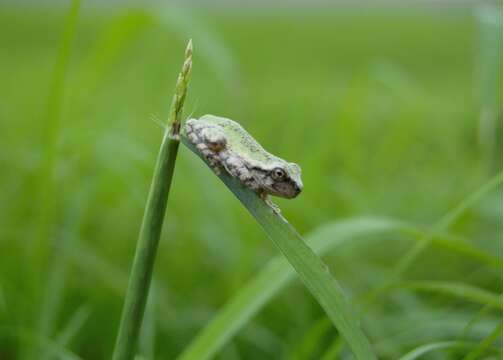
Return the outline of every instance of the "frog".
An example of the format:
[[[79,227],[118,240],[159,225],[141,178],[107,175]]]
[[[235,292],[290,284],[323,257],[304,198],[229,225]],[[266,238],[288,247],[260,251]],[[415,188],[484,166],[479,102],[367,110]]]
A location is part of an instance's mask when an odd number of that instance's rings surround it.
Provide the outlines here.
[[[183,131],[186,137],[202,156],[218,176],[224,171],[230,176],[237,179],[243,186],[252,190],[276,213],[280,212],[279,207],[271,201],[270,196],[292,199],[299,195],[303,189],[303,184],[301,178],[301,169],[298,164],[287,161],[268,152],[236,121],[226,118],[213,115],[205,115],[197,119],[189,119],[184,123]]]

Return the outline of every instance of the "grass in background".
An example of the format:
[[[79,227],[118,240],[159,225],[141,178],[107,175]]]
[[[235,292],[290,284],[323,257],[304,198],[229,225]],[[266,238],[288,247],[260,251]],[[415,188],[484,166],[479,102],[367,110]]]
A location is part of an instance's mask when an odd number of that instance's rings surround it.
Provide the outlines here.
[[[477,7],[475,14],[478,31],[478,43],[476,59],[476,67],[477,93],[480,110],[478,130],[478,139],[482,160],[489,174],[494,172],[498,162],[497,151],[498,131],[499,127],[498,124],[501,110],[500,105],[501,96],[500,92],[501,84],[501,69],[503,65],[503,48],[501,45],[503,37],[503,8],[495,4],[484,4]]]
[[[68,258],[67,284],[54,320],[53,342],[65,334],[59,354],[73,352],[83,358],[106,359],[111,354],[136,233],[142,213],[160,129],[150,118],[167,118],[166,102],[177,70],[179,55],[192,26],[199,31],[193,39],[202,49],[186,112],[224,114],[240,121],[269,151],[302,164],[306,189],[295,201],[279,201],[286,216],[304,233],[342,217],[376,214],[424,226],[435,223],[445,211],[483,183],[486,175],[477,150],[478,109],[473,94],[473,61],[476,42],[474,19],[469,11],[417,11],[337,10],[282,13],[281,19],[256,12],[185,12],[159,20],[144,10],[110,10],[99,12],[83,6],[68,69],[67,99],[63,102],[58,164],[55,170],[60,204],[55,215],[59,235],[73,245],[56,249]],[[26,258],[36,214],[32,201],[39,179],[37,171],[43,149],[41,119],[63,24],[64,11],[22,9],[0,8],[2,55],[0,59],[0,166],[0,252],[7,254],[0,263],[0,359],[14,359],[29,346],[42,347],[32,323],[39,316],[34,287],[35,270]],[[176,357],[235,294],[262,270],[275,251],[245,211],[201,163],[181,150],[169,206],[173,209],[165,227],[175,241],[161,241],[153,284],[155,296],[154,347],[156,358]],[[401,287],[382,295],[367,311],[361,323],[381,359],[394,359],[432,343],[426,356],[463,357],[496,330],[502,313],[496,307],[482,314],[462,341],[469,346],[444,345],[457,340],[482,307],[459,297]],[[503,284],[496,258],[503,254],[501,220],[503,193],[497,189],[457,219],[449,231],[465,240],[462,245],[430,246],[407,272],[404,281],[470,285],[496,295]],[[316,345],[311,356],[322,357],[339,338],[332,328],[313,330],[325,314],[302,286],[295,282],[281,290],[254,316],[243,320],[235,337],[218,351],[218,358],[276,358],[294,353],[301,338]],[[411,245],[411,236],[396,231],[359,234],[360,241],[348,241],[324,258],[352,299],[364,294],[384,279]],[[466,246],[475,249],[466,257]]]

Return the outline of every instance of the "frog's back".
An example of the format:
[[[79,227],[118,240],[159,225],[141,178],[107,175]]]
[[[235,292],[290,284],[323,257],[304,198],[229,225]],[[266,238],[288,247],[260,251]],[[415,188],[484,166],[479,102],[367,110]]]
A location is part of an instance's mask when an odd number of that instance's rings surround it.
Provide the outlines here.
[[[214,124],[222,128],[228,136],[227,140],[230,146],[235,149],[239,149],[240,152],[248,154],[251,159],[263,162],[265,161],[272,162],[279,159],[266,151],[241,125],[234,121],[229,119],[212,115],[205,115],[200,118],[200,121],[205,121],[209,123]]]

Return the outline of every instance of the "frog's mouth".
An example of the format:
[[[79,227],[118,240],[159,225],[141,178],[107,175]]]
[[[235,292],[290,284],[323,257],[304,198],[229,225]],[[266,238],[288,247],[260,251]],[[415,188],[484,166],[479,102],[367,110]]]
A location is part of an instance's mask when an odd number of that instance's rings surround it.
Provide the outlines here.
[[[276,196],[291,199],[289,198],[294,198],[300,194],[302,190],[302,186],[299,186],[298,184],[291,182],[281,182],[273,185],[272,194]]]

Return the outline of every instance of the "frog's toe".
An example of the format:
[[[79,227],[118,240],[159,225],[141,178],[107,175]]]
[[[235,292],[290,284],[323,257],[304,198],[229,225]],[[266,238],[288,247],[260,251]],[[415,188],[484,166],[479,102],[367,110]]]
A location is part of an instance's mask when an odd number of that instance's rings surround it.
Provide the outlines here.
[[[186,132],[186,134],[188,138],[191,143],[196,144],[198,141],[198,136],[193,132]]]
[[[266,205],[274,212],[274,213],[279,215],[281,212],[281,210],[278,205],[273,202],[272,201],[269,197],[265,200]]]
[[[277,205],[272,201],[270,196],[267,193],[263,192],[259,192],[259,195],[263,200],[268,207],[276,214],[280,214],[281,212],[281,210],[278,205]]]

